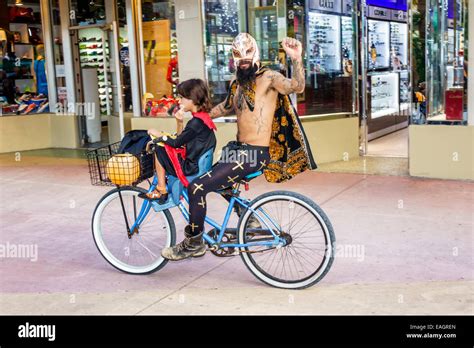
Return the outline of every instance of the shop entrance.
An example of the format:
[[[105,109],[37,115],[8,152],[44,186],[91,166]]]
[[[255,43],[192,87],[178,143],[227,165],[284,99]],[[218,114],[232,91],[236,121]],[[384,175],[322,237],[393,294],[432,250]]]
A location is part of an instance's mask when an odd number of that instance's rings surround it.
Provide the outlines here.
[[[76,90],[78,114],[81,115],[80,129],[82,142],[85,147],[107,145],[116,132],[123,135],[123,120],[124,110],[121,63],[111,58],[119,57],[120,49],[117,22],[103,25],[94,25],[82,27],[71,27],[70,31],[73,38],[76,83]]]
[[[361,18],[361,66],[362,78],[365,80],[361,89],[361,119],[363,136],[362,137],[362,152],[366,155],[389,157],[408,157],[408,125],[412,101],[410,45],[409,44],[410,26],[408,16],[408,5],[407,0],[397,1],[390,5],[387,1],[373,0],[367,0],[367,10]]]
[[[80,134],[81,142],[84,147],[96,147],[119,141],[125,133],[124,124],[124,114],[132,106],[131,97],[127,35],[125,11],[125,3],[118,0],[106,0],[90,2],[71,1],[71,9],[74,15],[69,28],[73,52],[76,104],[76,112],[80,117]]]

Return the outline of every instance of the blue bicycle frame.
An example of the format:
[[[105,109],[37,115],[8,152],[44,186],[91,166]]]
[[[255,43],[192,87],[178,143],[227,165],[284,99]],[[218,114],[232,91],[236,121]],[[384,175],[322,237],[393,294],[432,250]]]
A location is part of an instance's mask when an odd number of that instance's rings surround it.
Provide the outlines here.
[[[274,230],[280,231],[280,227],[263,209],[259,208],[255,210],[249,207],[250,200],[240,198],[236,196],[232,196],[229,203],[222,225],[220,225],[209,217],[205,216],[205,222],[209,224],[219,231],[216,240],[204,232],[203,237],[211,246],[216,245],[220,248],[230,247],[241,248],[256,246],[264,246],[273,247],[284,246],[286,243],[285,239],[279,237]],[[273,236],[273,240],[250,242],[241,244],[237,243],[221,243],[223,237],[234,206],[236,203],[255,214],[259,219],[266,226]],[[163,204],[159,204],[153,201],[144,200],[139,212],[128,234],[130,234],[138,228],[152,208],[156,212],[172,208],[177,206],[186,221],[189,221],[189,213],[184,204],[183,198],[188,205],[189,201],[186,189],[183,189],[180,201],[177,205],[171,198],[171,193],[167,203]],[[155,190],[158,180],[155,174],[148,192]],[[239,188],[234,188],[232,193],[237,194]],[[271,225],[275,226],[272,229]]]

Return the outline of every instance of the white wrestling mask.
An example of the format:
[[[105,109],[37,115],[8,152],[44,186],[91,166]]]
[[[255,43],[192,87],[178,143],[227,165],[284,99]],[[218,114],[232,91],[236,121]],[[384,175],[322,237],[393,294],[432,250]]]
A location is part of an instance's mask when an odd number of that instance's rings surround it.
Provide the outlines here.
[[[234,60],[235,66],[238,67],[244,61],[253,63],[251,65],[252,68],[260,60],[260,56],[258,46],[256,41],[250,34],[246,33],[241,33],[235,37],[232,46],[232,53]]]

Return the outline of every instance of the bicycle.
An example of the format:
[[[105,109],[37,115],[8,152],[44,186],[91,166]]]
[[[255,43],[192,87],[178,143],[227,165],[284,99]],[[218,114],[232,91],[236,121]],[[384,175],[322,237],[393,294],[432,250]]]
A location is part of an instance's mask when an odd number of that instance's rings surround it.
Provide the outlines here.
[[[247,176],[227,191],[232,195],[221,225],[207,216],[204,221],[213,227],[202,236],[208,245],[208,250],[218,257],[227,257],[240,255],[244,263],[252,274],[265,283],[275,287],[289,289],[301,289],[309,287],[320,281],[329,271],[333,263],[335,250],[335,236],[330,220],[324,212],[315,202],[301,194],[289,191],[274,191],[263,194],[251,200],[241,197],[241,187],[249,188],[249,181],[264,173],[260,171]],[[131,274],[149,274],[157,271],[164,267],[168,261],[161,256],[162,248],[174,245],[176,241],[176,228],[170,209],[177,208],[186,221],[190,220],[186,205],[189,201],[187,191],[177,178],[168,176],[168,201],[162,205],[136,197],[140,193],[153,191],[157,184],[157,178],[154,174],[152,181],[147,178],[149,186],[147,190],[135,185],[149,174],[144,174],[132,186],[118,186],[104,195],[97,204],[92,217],[92,232],[95,244],[106,261],[118,270]],[[198,174],[186,178],[190,184],[193,179],[205,174],[212,167],[213,149],[200,157]],[[102,177],[98,180],[102,184],[110,184],[100,168],[100,162],[93,153],[89,159],[91,178],[97,179],[97,172]],[[228,223],[235,204],[239,205],[243,211],[235,228],[228,228]],[[260,227],[248,228],[248,222],[252,216],[256,218]],[[300,225],[304,217],[309,217],[310,221]],[[109,157],[114,154],[109,145]]]

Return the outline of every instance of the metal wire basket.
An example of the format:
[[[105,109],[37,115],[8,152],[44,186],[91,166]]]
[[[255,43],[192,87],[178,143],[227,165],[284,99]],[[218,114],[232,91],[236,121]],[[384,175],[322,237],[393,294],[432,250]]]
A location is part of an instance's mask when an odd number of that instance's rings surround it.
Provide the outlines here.
[[[120,141],[103,147],[87,151],[86,155],[88,162],[91,184],[97,186],[112,186],[129,185],[134,186],[154,175],[153,154],[147,154],[145,150],[136,155],[121,156],[118,152],[120,145]]]

